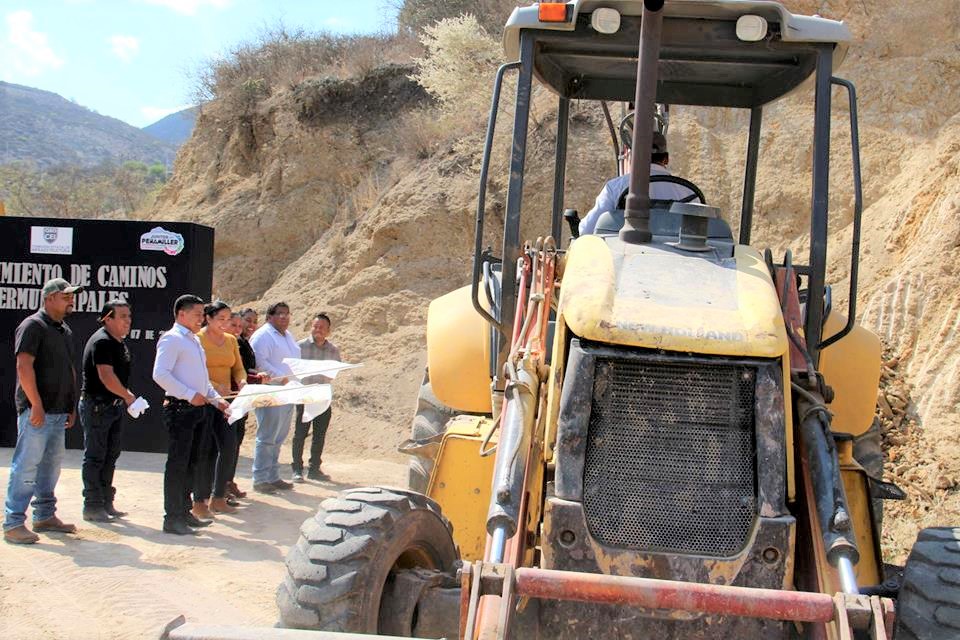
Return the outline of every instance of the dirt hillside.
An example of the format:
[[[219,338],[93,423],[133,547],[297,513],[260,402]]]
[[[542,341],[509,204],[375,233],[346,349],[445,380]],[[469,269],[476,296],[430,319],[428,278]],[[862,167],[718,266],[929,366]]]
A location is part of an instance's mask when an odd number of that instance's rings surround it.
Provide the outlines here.
[[[210,104],[202,111],[193,137],[180,152],[174,178],[149,215],[198,221],[217,228],[215,292],[234,303],[286,300],[293,306],[296,331],[302,335],[312,313],[323,308],[334,318],[334,338],[348,359],[366,364],[338,383],[333,448],[389,458],[405,432],[424,365],[424,323],[429,299],[468,282],[481,136],[466,125],[462,136],[429,145],[430,99],[406,78],[410,72],[390,67],[353,80],[303,83],[263,100],[249,118],[228,119],[226,105]],[[839,75],[853,81],[858,88],[865,205],[858,307],[860,321],[883,337],[913,393],[906,411],[915,424],[916,453],[904,463],[918,467],[929,496],[903,506],[904,523],[889,542],[897,551],[921,524],[960,521],[960,493],[939,477],[960,477],[958,448],[960,348],[957,338],[960,224],[960,5],[954,0],[904,4],[893,0],[787,1],[793,11],[847,20],[856,37]],[[755,245],[805,256],[803,233],[809,216],[812,91],[807,87],[766,110],[757,196]],[[672,169],[698,183],[725,214],[738,210],[748,114],[675,107],[670,130]],[[846,307],[853,196],[845,95],[834,91],[830,275],[836,308]],[[584,212],[613,166],[598,112],[580,105],[572,122],[567,204]],[[547,216],[552,182],[552,101],[542,95],[531,132],[525,210]],[[502,152],[494,165],[487,210],[493,227],[501,221],[507,173]]]

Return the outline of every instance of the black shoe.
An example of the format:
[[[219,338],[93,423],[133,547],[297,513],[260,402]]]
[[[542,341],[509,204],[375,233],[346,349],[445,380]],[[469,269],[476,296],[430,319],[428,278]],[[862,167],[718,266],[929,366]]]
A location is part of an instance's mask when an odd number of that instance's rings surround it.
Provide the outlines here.
[[[84,507],[82,516],[85,521],[94,522],[112,522],[114,519],[111,514],[106,511],[104,507],[95,506],[93,507]]]
[[[307,479],[318,481],[325,481],[330,480],[330,476],[323,472],[319,470],[310,470],[307,475]]]
[[[111,516],[115,518],[121,518],[127,516],[129,512],[118,511],[120,510],[115,509],[113,503],[108,503],[104,505],[104,510]]]
[[[199,528],[206,527],[212,524],[212,520],[202,520],[193,515],[192,513],[188,512],[183,518],[183,520],[188,527]]]
[[[274,494],[277,492],[277,488],[274,484],[270,483],[255,483],[253,486],[254,491],[259,493],[266,494]]]
[[[165,520],[162,529],[164,533],[176,534],[177,535],[197,535],[196,531],[187,525],[187,523],[183,520],[173,520],[169,521]]]
[[[294,484],[283,480],[284,479],[279,479],[270,483],[269,484],[277,489],[282,490],[289,490],[294,488]]]

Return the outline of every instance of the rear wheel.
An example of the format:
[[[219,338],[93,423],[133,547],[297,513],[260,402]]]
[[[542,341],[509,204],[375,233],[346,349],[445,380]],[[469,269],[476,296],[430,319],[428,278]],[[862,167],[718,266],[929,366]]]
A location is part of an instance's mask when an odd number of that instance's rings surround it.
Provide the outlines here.
[[[359,488],[346,491],[323,502],[317,514],[303,523],[299,540],[289,552],[286,561],[287,575],[276,592],[281,625],[286,627],[360,633],[379,633],[385,626],[381,620],[381,611],[391,611],[391,598],[401,598],[405,595],[384,587],[399,573],[411,569],[428,569],[453,574],[458,558],[450,525],[435,502],[420,494],[397,489]]]
[[[416,413],[412,423],[410,440],[406,441],[399,449],[412,456],[409,463],[408,486],[411,490],[423,493],[427,492],[429,480],[442,437],[445,432],[448,421],[458,413],[440,402],[433,393],[428,370],[426,370],[419,394]]]
[[[894,640],[943,640],[960,638],[960,528],[926,528],[920,532],[906,563],[896,608],[896,624]]]

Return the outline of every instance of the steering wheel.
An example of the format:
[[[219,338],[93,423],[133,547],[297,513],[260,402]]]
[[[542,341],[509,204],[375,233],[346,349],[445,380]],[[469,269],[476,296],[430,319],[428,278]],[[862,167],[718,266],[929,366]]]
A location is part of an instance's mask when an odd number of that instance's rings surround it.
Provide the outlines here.
[[[698,198],[702,204],[706,204],[706,200],[702,191],[697,185],[690,181],[678,176],[666,175],[654,175],[649,178],[650,185],[658,182],[673,183],[682,186],[692,191],[692,194],[682,199],[676,201],[686,203],[690,202]],[[621,195],[618,201],[618,209],[626,209],[625,203],[629,191],[629,187]]]

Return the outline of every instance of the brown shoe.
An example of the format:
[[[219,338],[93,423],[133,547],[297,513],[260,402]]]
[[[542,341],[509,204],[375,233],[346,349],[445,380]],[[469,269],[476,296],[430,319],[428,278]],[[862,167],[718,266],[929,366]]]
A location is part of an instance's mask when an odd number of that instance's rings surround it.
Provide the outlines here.
[[[26,526],[23,525],[4,531],[4,539],[7,543],[14,544],[32,544],[38,542],[40,537],[26,528]]]
[[[34,521],[33,526],[35,532],[48,532],[71,533],[76,533],[77,529],[75,525],[62,522],[58,517],[55,516],[41,521]]]
[[[227,491],[235,497],[238,498],[246,498],[247,492],[240,490],[237,484],[233,481],[229,481],[227,484]]]
[[[236,513],[238,509],[228,504],[225,498],[219,498],[213,497],[210,502],[209,509],[212,513],[224,513],[229,514]]]
[[[213,514],[209,508],[206,501],[194,501],[191,511],[195,517],[201,520],[210,520],[214,518]]]

